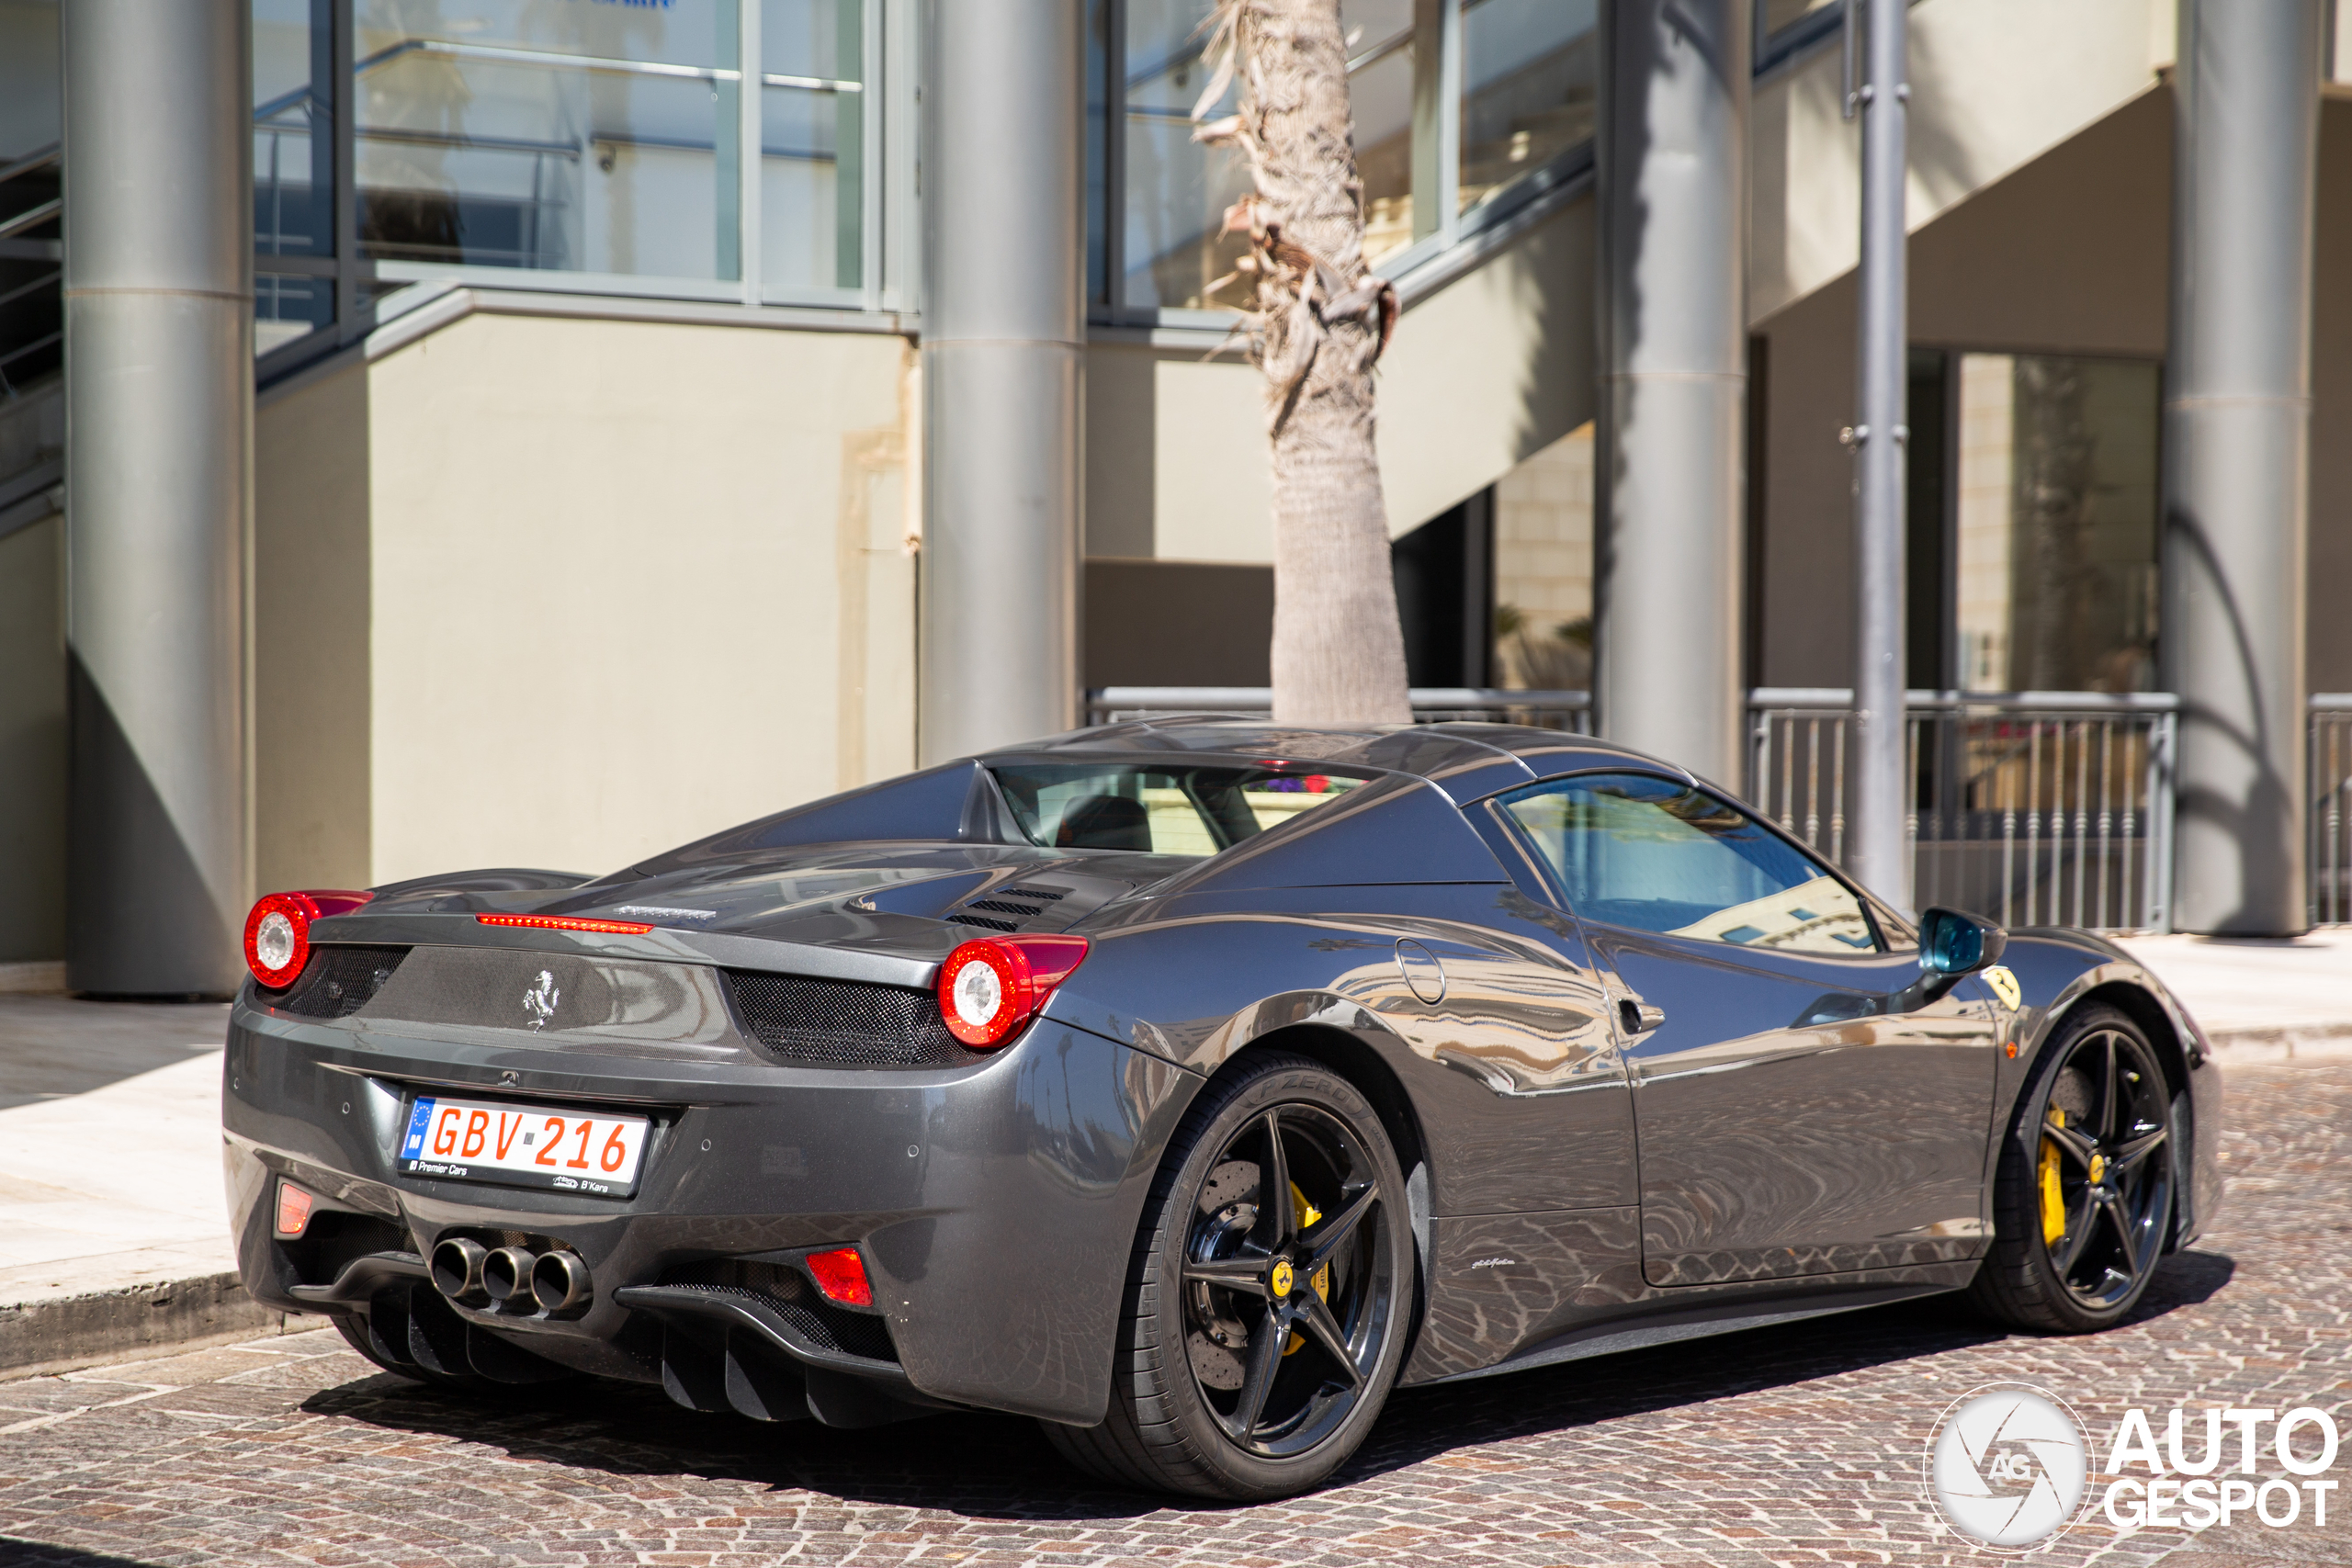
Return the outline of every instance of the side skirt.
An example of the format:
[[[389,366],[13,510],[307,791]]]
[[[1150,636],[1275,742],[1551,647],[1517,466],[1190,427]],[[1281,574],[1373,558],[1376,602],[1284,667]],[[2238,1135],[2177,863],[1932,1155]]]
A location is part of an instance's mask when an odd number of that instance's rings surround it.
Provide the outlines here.
[[[1585,1325],[1553,1337],[1495,1364],[1430,1380],[1418,1387],[1456,1382],[1655,1346],[1857,1311],[1905,1300],[1951,1292],[1965,1285],[1938,1282],[1864,1288],[1797,1303],[1783,1299],[1770,1303],[1727,1303],[1645,1316],[1631,1324],[1622,1319]]]

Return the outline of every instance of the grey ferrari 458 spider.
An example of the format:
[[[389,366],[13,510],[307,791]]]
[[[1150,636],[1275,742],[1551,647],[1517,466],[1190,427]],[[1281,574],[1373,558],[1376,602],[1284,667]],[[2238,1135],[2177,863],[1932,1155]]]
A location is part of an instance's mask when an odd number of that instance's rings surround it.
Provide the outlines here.
[[[1036,1416],[1063,1455],[1100,1478],[1216,1497],[1267,1498],[1317,1483],[1359,1445],[1392,1390],[1958,1290],[2010,1325],[2074,1333],[2115,1324],[2217,1203],[2221,1077],[2194,1023],[2155,978],[2113,945],[2075,931],[2014,932],[1945,908],[1908,919],[1687,772],[1591,739],[1500,725],[1340,732],[1204,717],[1094,729],[920,772],[765,818],[604,876],[490,869],[353,892],[275,893],[253,910],[224,1068],[229,1181],[243,1280],[261,1303],[332,1316],[357,1351],[396,1373],[456,1389],[597,1377],[656,1383],[694,1409],[860,1427],[970,1407]]]

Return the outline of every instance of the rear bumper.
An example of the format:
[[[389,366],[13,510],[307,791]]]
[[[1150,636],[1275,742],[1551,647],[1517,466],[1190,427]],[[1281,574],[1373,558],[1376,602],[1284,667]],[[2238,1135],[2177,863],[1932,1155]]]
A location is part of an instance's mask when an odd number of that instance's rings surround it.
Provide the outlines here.
[[[816,1414],[846,1426],[883,1417],[866,1392],[913,1404],[961,1404],[1088,1424],[1102,1417],[1126,1262],[1152,1173],[1197,1077],[1092,1033],[1047,1021],[978,1067],[927,1070],[840,1070],[626,1059],[581,1045],[548,1046],[511,1032],[442,1031],[300,1019],[246,1003],[232,1013],[224,1066],[223,1114],[230,1205],[243,1280],[254,1298],[285,1310],[366,1314],[392,1359],[526,1382],[560,1368],[665,1383],[681,1402],[718,1409],[781,1398],[776,1373],[802,1378]],[[516,1103],[597,1102],[654,1118],[637,1195],[622,1200],[402,1176],[391,1157],[418,1087]],[[585,1312],[567,1319],[516,1316],[447,1301],[421,1276],[433,1247],[453,1234],[497,1244],[567,1247],[588,1264],[595,1287]],[[799,1251],[851,1244],[861,1247],[888,1338],[836,1333],[750,1292],[665,1288],[665,1278],[697,1261],[760,1258],[788,1270]],[[322,1201],[305,1244],[283,1245],[271,1233],[280,1176]]]

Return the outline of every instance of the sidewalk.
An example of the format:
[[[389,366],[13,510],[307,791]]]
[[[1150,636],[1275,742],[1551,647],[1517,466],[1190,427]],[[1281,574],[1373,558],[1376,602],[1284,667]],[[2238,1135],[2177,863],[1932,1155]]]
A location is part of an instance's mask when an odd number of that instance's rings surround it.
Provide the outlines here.
[[[54,996],[0,995],[0,1377],[95,1361],[133,1348],[262,1330],[279,1319],[253,1303],[237,1283],[226,1222],[218,1122],[223,1006],[92,1003]],[[2330,930],[2290,942],[2162,936],[2125,938],[2120,944],[2164,977],[2199,1021],[2224,1063],[2352,1059],[2352,930]]]
[[[2179,935],[2129,937],[2118,942],[2165,981],[2202,1028],[2223,1063],[2352,1059],[2352,929],[2331,927],[2292,940],[2211,938]]]
[[[219,1129],[220,1045],[228,1009],[219,1005],[89,1003],[57,996],[0,995],[0,1375],[62,1362],[87,1362],[123,1349],[264,1329],[277,1318],[251,1303],[239,1285],[226,1226]]]

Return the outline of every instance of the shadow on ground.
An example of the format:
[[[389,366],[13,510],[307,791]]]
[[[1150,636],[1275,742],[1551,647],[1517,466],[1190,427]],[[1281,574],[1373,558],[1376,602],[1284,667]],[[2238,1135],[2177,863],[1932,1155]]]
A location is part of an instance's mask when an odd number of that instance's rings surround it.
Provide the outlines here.
[[[839,1431],[802,1423],[775,1427],[681,1410],[654,1389],[605,1382],[571,1390],[504,1391],[487,1399],[436,1393],[385,1374],[320,1392],[303,1404],[308,1413],[485,1445],[515,1457],[623,1475],[688,1475],[808,1490],[851,1501],[928,1509],[978,1518],[1057,1521],[1129,1517],[1184,1505],[1083,1481],[1057,1457],[1031,1421],[990,1414],[948,1415],[878,1430]],[[1952,1295],[1448,1385],[1398,1391],[1367,1444],[1334,1480],[1341,1486],[1458,1450],[1783,1386],[1996,1341],[2005,1337]],[[2131,1321],[2143,1321],[2207,1300],[2231,1280],[2234,1263],[2221,1254],[2190,1251],[2165,1262]]]
[[[51,1545],[10,1536],[0,1536],[0,1568],[151,1568],[137,1560]]]

